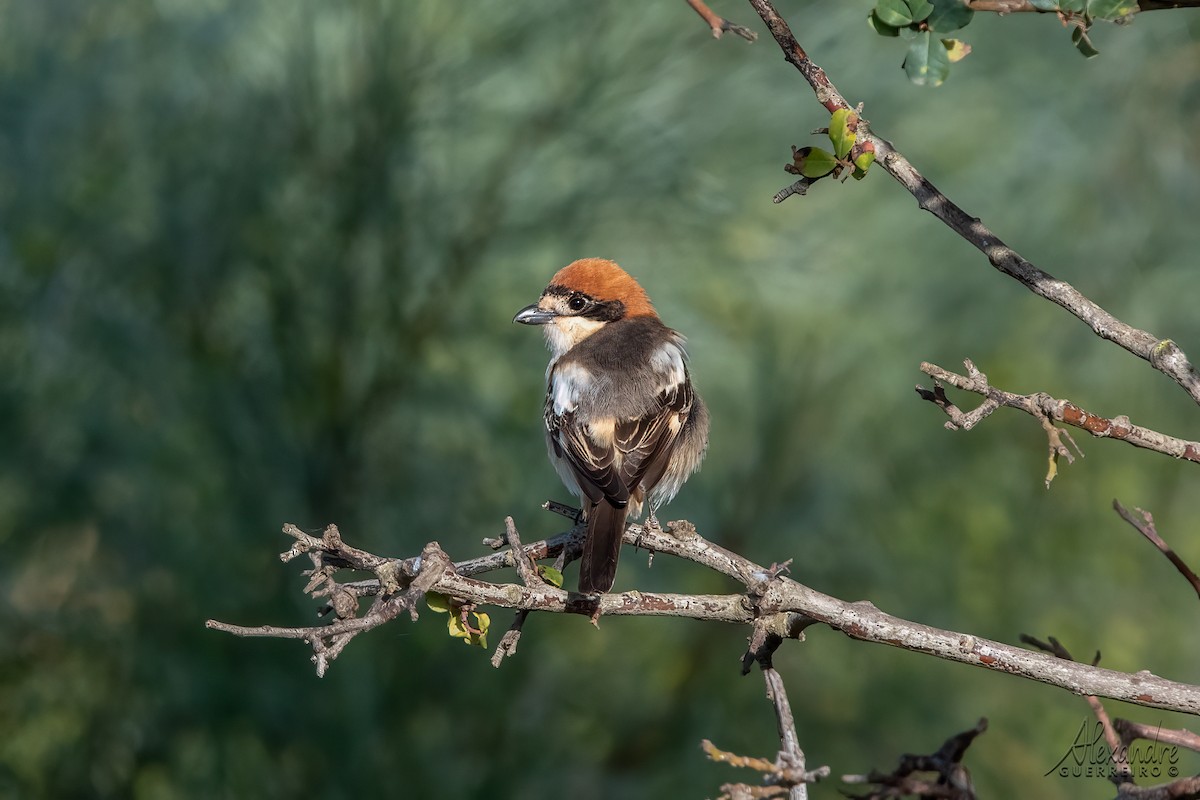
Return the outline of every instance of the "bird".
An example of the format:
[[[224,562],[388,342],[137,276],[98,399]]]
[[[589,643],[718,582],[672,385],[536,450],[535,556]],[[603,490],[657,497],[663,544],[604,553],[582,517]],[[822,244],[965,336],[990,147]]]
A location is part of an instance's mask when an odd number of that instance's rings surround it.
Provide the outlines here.
[[[518,311],[512,322],[542,326],[551,355],[546,374],[544,425],[548,455],[563,483],[581,502],[586,529],[579,575],[579,593],[593,596],[612,589],[626,521],[638,518],[645,503],[649,508],[649,524],[656,527],[655,511],[674,497],[687,479],[699,469],[708,447],[709,414],[690,377],[684,337],[661,321],[643,287],[614,261],[600,258],[584,258],[567,265],[553,276],[537,302]]]

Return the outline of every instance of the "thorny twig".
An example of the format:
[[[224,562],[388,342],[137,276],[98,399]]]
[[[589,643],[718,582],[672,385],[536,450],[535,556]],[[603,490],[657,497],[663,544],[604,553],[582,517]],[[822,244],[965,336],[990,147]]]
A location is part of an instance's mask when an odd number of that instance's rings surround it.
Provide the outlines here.
[[[763,782],[765,786],[780,789],[778,794],[764,793],[764,787],[738,783],[722,785],[723,797],[755,796],[762,797],[789,795],[790,800],[807,800],[807,784],[825,778],[830,771],[826,765],[812,771],[806,770],[806,757],[800,745],[794,717],[782,678],[773,666],[773,654],[786,636],[803,640],[803,628],[812,622],[797,615],[790,615],[781,619],[764,618],[755,623],[743,661],[742,674],[747,674],[751,663],[757,663],[763,673],[768,698],[773,704],[781,747],[774,762],[764,759],[735,755],[717,748],[708,740],[702,741],[702,747],[711,760],[729,763],[734,766],[749,767],[764,773]],[[772,581],[787,569],[785,565],[770,569],[764,583]],[[755,597],[762,597],[762,585],[753,592]],[[785,630],[777,629],[780,624],[786,626]]]
[[[975,800],[976,796],[969,772],[961,763],[966,751],[975,738],[987,729],[987,718],[981,718],[974,728],[956,734],[945,741],[938,751],[930,755],[905,754],[901,756],[899,764],[891,773],[871,772],[865,775],[844,775],[842,781],[851,784],[877,784],[876,788],[864,795],[847,795],[858,800],[880,800],[910,796],[951,800]],[[914,773],[933,773],[934,778],[921,777]]]
[[[758,34],[749,28],[733,23],[717,14],[702,0],[685,0],[688,4],[709,26],[714,38],[720,39],[725,32],[731,32],[749,42],[756,42]]]

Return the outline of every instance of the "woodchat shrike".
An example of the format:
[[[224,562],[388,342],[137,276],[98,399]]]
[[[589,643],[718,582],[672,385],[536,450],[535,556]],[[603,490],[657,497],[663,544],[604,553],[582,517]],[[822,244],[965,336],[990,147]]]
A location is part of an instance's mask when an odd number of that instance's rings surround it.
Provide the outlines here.
[[[581,501],[587,525],[580,571],[579,592],[590,595],[608,591],[613,585],[626,519],[638,516],[647,498],[652,522],[656,510],[674,497],[686,480],[699,468],[708,446],[709,415],[691,382],[682,335],[663,324],[639,283],[611,260],[589,258],[576,261],[556,273],[536,303],[518,311],[513,322],[542,326],[552,355],[548,367],[544,417],[548,454],[565,485]]]

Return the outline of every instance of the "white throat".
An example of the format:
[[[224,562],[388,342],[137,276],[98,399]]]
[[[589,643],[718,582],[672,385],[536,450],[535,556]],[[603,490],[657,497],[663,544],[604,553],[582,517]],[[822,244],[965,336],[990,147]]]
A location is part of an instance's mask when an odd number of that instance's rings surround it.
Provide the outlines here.
[[[605,322],[573,316],[560,316],[543,327],[548,346],[552,353],[552,360],[556,360],[577,344],[593,334],[606,324]]]

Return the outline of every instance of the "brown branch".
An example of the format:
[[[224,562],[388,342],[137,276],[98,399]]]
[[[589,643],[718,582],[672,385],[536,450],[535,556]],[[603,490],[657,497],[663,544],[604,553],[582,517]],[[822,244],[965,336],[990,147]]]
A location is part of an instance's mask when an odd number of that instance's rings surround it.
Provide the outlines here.
[[[210,620],[208,627],[243,636],[270,636],[306,640],[314,647],[314,658],[338,643],[340,648],[317,663],[320,671],[345,643],[330,638],[370,629],[406,610],[415,617],[418,594],[431,591],[477,605],[586,615],[637,616],[669,616],[763,626],[782,637],[797,637],[811,621],[821,622],[858,640],[883,644],[1054,685],[1077,694],[1092,694],[1146,706],[1200,714],[1200,687],[1170,681],[1145,671],[1129,674],[1072,662],[963,633],[935,628],[888,615],[867,602],[850,603],[816,591],[702,538],[689,523],[673,522],[664,531],[633,524],[625,532],[626,544],[692,561],[737,579],[745,588],[745,594],[693,595],[630,592],[602,595],[598,601],[545,584],[536,587],[489,583],[459,573],[465,564],[478,566],[478,559],[452,564],[436,543],[428,544],[420,557],[394,560],[366,554],[383,586],[390,580],[393,588],[378,595],[370,611],[363,618],[339,620],[322,627],[291,628],[238,626]],[[352,550],[337,537],[309,538],[306,542],[333,549],[316,554],[333,562],[345,561]],[[522,547],[522,552],[550,552],[546,541]],[[576,532],[553,538],[567,542]],[[501,559],[493,568],[508,566]]]
[[[528,616],[529,612],[525,610],[521,610],[516,613],[513,622],[502,637],[491,659],[492,667],[499,668],[505,658],[515,654],[523,629],[524,624]]]
[[[933,391],[916,386],[917,393],[943,410],[950,419],[945,426],[951,430],[968,430],[1001,406],[1018,409],[1042,421],[1045,428],[1053,420],[1089,432],[1093,437],[1115,439],[1139,448],[1161,453],[1179,459],[1200,463],[1200,442],[1184,440],[1133,424],[1125,415],[1108,418],[1087,411],[1067,400],[1057,399],[1040,392],[1028,395],[1021,395],[997,389],[989,383],[986,376],[968,358],[964,363],[967,375],[963,376],[924,361],[919,369],[936,381]],[[949,401],[939,383],[984,396],[984,402],[972,412],[964,413]],[[1071,459],[1070,452],[1052,437],[1051,447]]]
[[[1151,513],[1140,509],[1136,509],[1142,516],[1142,520],[1138,519],[1118,501],[1114,498],[1113,507],[1116,512],[1166,556],[1197,593],[1200,597],[1200,578],[1162,538],[1158,533]]]
[[[510,546],[517,573],[523,584],[527,587],[545,585],[546,583],[537,572],[532,557],[525,553],[514,519],[509,515],[505,520],[505,534],[504,539]],[[497,645],[491,660],[493,667],[499,668],[504,659],[516,652],[525,622],[529,614],[528,610],[520,610],[515,615],[514,620]]]
[[[731,32],[749,42],[754,42],[757,38],[757,33],[748,28],[731,22],[718,15],[702,0],[685,0],[688,4],[709,26],[714,38],[720,39],[725,32]]]
[[[1182,350],[1173,342],[1126,324],[1086,297],[1071,285],[1041,270],[1004,243],[980,221],[953,203],[931,183],[889,142],[873,133],[866,120],[860,118],[857,129],[858,141],[875,147],[877,163],[913,195],[921,208],[932,213],[965,240],[985,254],[996,269],[1020,282],[1034,293],[1062,307],[1086,324],[1100,337],[1111,341],[1144,360],[1179,384],[1196,402],[1200,404],[1200,375]],[[769,0],[748,0],[766,23],[784,54],[810,85],[818,101],[830,112],[840,109],[854,109],[833,85],[824,71],[810,59]]]

